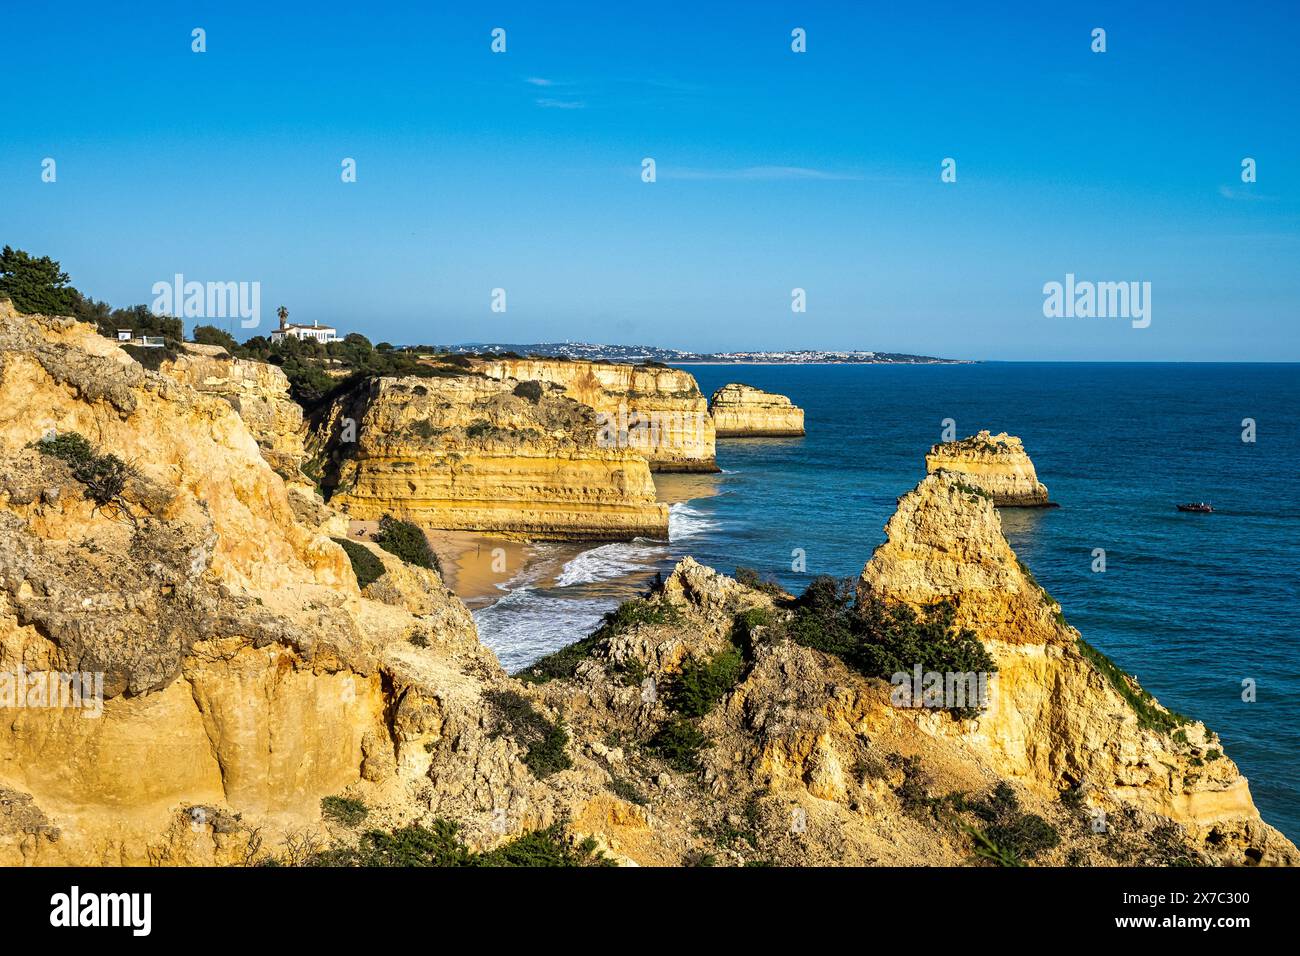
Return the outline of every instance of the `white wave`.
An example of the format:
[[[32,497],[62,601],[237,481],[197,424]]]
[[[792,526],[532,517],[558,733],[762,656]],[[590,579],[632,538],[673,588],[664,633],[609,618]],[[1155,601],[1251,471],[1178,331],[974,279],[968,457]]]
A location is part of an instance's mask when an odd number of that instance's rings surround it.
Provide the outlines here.
[[[669,540],[675,542],[711,531],[718,527],[718,521],[682,501],[671,505],[669,519]]]
[[[495,652],[503,667],[510,672],[514,672],[530,663],[587,635],[599,625],[604,615],[619,603],[615,598],[591,599],[564,598],[540,594],[528,587],[520,587],[495,603],[476,612],[474,616],[482,642]]]
[[[581,553],[566,563],[556,581],[558,587],[591,583],[624,577],[630,574],[651,569],[667,555],[663,545],[639,539],[630,543],[613,543],[600,546]]]

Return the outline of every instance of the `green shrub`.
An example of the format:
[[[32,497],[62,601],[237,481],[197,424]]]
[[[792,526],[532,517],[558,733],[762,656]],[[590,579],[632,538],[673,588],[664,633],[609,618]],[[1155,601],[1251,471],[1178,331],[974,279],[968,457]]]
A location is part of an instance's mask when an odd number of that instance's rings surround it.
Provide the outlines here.
[[[563,829],[560,824],[554,824],[549,828],[524,834],[500,847],[472,858],[472,865],[484,867],[546,867],[613,866],[614,862],[604,858],[596,849],[596,841],[589,836],[575,849],[563,839]]]
[[[432,550],[423,531],[415,524],[386,515],[380,519],[379,530],[375,540],[380,547],[410,564],[423,568],[434,570],[441,574],[441,569],[435,554]]]
[[[662,601],[633,598],[606,614],[600,627],[589,636],[546,656],[519,672],[516,676],[526,682],[538,684],[554,679],[572,677],[580,663],[590,658],[603,640],[639,625],[672,625],[682,622],[680,612],[670,604]],[[614,671],[626,683],[639,683],[643,674],[638,675],[638,664],[630,664]]]
[[[734,575],[736,582],[775,597],[784,596],[786,592],[780,584],[772,578],[763,579],[755,569],[737,566]]]
[[[90,461],[95,455],[94,449],[85,437],[75,431],[37,441],[33,446],[44,454],[61,459],[66,462],[74,469]]]
[[[647,749],[658,756],[675,769],[682,772],[692,772],[699,769],[700,765],[699,753],[708,740],[690,719],[678,716],[665,723],[660,729],[647,743]]]
[[[369,811],[365,804],[357,799],[339,796],[327,796],[321,800],[321,807],[323,815],[348,827],[355,827],[368,815]]]
[[[814,579],[796,603],[795,615],[787,628],[791,640],[838,657],[864,675],[889,680],[895,672],[911,673],[918,664],[924,672],[993,674],[997,669],[994,659],[972,631],[954,628],[955,610],[947,601],[933,605],[920,615],[905,605],[888,606],[873,596],[858,601],[851,580],[838,581],[825,576]],[[980,713],[977,707],[951,708],[955,717],[971,717]]]
[[[539,403],[544,393],[543,386],[539,381],[521,381],[514,387],[513,392],[514,395],[525,399],[535,404]]]
[[[1020,865],[1059,844],[1060,838],[1056,828],[1038,815],[1023,812],[1013,789],[1005,782],[999,782],[988,797],[968,804],[968,809],[986,825],[982,830],[966,828],[976,842],[976,855],[1004,866]]]
[[[438,818],[431,828],[413,825],[391,831],[371,830],[364,834],[355,848],[340,846],[320,853],[310,862],[318,866],[353,867],[453,867],[473,865],[474,856],[456,837],[456,824]]]
[[[568,769],[572,764],[565,750],[570,737],[561,725],[550,721],[538,712],[526,698],[514,691],[499,691],[489,697],[501,717],[510,736],[526,749],[523,762],[539,780],[561,770]]]
[[[135,476],[135,469],[113,454],[100,454],[83,435],[74,432],[64,434],[35,442],[33,446],[43,454],[58,458],[68,464],[73,478],[86,485],[85,496],[101,507],[113,503],[123,510],[127,510],[122,497],[128,481]]]
[[[612,774],[607,788],[620,798],[627,802],[642,806],[649,806],[649,801],[633,783],[616,775]]]
[[[572,677],[579,663],[591,657],[603,637],[598,633],[582,639],[540,659],[514,676],[527,683],[540,684],[553,679]]]
[[[730,646],[703,662],[688,657],[669,687],[668,702],[672,709],[688,717],[704,717],[736,684],[740,678],[744,664],[740,648]]]
[[[174,361],[180,357],[180,351],[169,344],[163,347],[150,347],[128,344],[124,344],[120,347],[143,367],[152,371],[159,371],[164,363]]]
[[[420,648],[427,648],[429,645],[429,639],[424,633],[417,631],[411,634],[408,638],[409,643]]]
[[[363,589],[383,575],[385,571],[383,564],[379,557],[362,545],[345,538],[333,538],[332,540],[344,549],[350,560],[359,588]]]

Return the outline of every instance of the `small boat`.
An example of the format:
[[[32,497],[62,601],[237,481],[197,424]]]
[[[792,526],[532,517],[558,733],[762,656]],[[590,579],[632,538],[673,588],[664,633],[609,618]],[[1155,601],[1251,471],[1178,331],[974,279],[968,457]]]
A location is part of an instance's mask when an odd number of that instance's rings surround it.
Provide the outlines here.
[[[1177,510],[1181,512],[1208,513],[1213,513],[1213,508],[1208,502],[1195,502],[1191,503],[1180,504],[1176,506]]]

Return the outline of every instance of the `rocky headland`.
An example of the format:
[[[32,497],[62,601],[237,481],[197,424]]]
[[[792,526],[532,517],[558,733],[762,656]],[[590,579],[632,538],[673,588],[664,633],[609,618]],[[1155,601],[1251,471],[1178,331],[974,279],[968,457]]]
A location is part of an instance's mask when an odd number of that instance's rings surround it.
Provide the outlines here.
[[[709,405],[718,437],[795,437],[804,435],[804,410],[793,404],[788,397],[738,383],[730,383],[715,391]]]
[[[975,435],[957,441],[935,444],[925,458],[928,473],[946,472],[989,495],[995,505],[1022,507],[1054,507],[1048,496],[1048,490],[1038,479],[1032,462],[1026,452],[1020,439],[1004,432],[994,435],[984,429]]]
[[[314,417],[309,444],[332,505],[357,519],[376,519],[387,513],[433,529],[466,530],[533,539],[630,539],[637,536],[668,539],[668,507],[658,502],[646,459],[636,451],[602,443],[591,409],[555,386],[470,374],[440,376],[368,379],[335,399]]]
[[[481,362],[476,367],[488,376],[505,380],[534,381],[562,386],[565,395],[594,409],[603,425],[604,443],[635,450],[646,458],[653,472],[716,472],[715,428],[705,399],[691,373],[659,365],[636,365],[560,359],[505,358]]]
[[[334,542],[339,516],[332,504],[286,487],[232,402],[138,363],[92,328],[67,319],[17,315],[0,302],[0,671],[101,673],[101,714],[31,699],[0,710],[0,864],[377,864],[446,862],[454,850],[506,852],[522,843],[551,861],[662,865],[1296,864],[1297,848],[1258,817],[1246,782],[1209,729],[1167,710],[1080,637],[1009,549],[993,502],[954,477],[932,474],[905,495],[856,586],[822,579],[798,600],[771,585],[738,582],[685,557],[662,585],[613,612],[599,630],[511,678],[478,641],[472,617],[434,571],[412,566],[372,544]],[[449,429],[450,445],[486,437],[486,428],[557,423],[570,413],[499,382],[381,379],[329,412],[330,437],[346,416],[381,433],[421,421]],[[991,671],[988,707],[906,706],[887,672],[921,662]],[[467,414],[403,411],[419,400],[471,409],[488,423],[468,437]]]

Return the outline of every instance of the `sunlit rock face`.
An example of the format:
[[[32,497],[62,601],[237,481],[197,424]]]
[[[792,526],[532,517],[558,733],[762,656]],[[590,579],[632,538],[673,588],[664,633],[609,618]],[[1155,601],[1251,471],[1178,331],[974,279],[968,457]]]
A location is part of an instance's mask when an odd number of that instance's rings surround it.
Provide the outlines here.
[[[498,359],[481,363],[480,369],[491,377],[553,384],[563,387],[565,395],[594,409],[612,440],[603,442],[633,449],[647,458],[652,471],[717,472],[715,457],[715,429],[706,401],[691,373],[655,364],[650,366],[550,359]]]
[[[331,503],[356,518],[371,519],[390,513],[429,528],[469,530],[526,538],[627,540],[637,536],[667,539],[667,506],[658,503],[646,459],[633,450],[600,442],[594,412],[553,386],[520,387],[520,383],[471,374],[434,378],[374,378],[335,400],[314,426],[312,443],[322,461]]]
[[[1258,816],[1245,778],[1223,751],[1217,736],[1198,721],[1176,718],[1110,662],[1098,664],[1055,603],[1018,560],[1002,532],[1000,516],[989,496],[972,491],[964,476],[936,472],[903,497],[885,529],[887,538],[863,569],[859,593],[919,609],[943,600],[956,607],[956,625],[976,633],[997,662],[989,709],[972,724],[968,740],[1002,772],[1048,795],[1086,784],[1121,801],[1178,822],[1190,831],[1204,851],[1227,862],[1295,862],[1295,848]],[[1141,701],[1145,714],[1140,716],[1132,700]]]
[[[715,391],[710,401],[710,412],[713,418],[718,437],[795,437],[804,435],[804,411],[793,404],[788,397],[764,391],[744,384],[731,383]]]
[[[1050,507],[1047,488],[1038,480],[1034,467],[1019,438],[1003,433],[993,435],[986,430],[964,439],[934,445],[926,458],[927,471],[932,474],[942,470],[961,477],[969,484],[990,495],[997,506]]]

